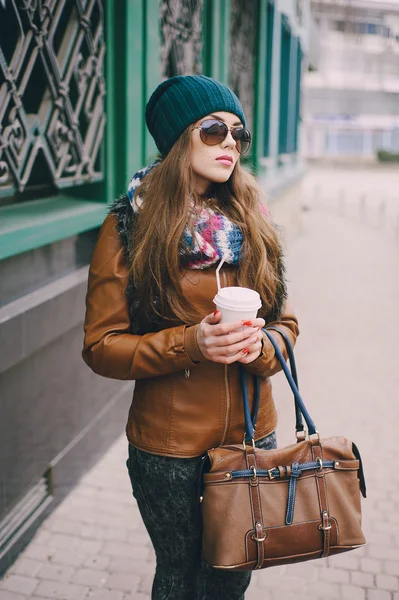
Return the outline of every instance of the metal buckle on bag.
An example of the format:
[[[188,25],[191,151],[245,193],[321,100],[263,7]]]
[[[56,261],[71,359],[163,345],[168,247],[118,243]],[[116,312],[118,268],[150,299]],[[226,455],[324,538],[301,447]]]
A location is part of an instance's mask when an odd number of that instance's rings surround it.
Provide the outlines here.
[[[269,478],[270,480],[271,478],[271,480],[276,478],[276,476],[272,473],[274,469],[273,467],[273,469],[269,469],[267,470]]]
[[[253,536],[251,536],[253,540],[260,543],[265,541],[265,540],[267,536],[266,532],[264,532],[262,525],[260,522],[256,522],[255,527],[255,531],[257,532],[251,535]],[[258,537],[261,536],[263,537]]]
[[[320,457],[316,457],[316,461],[319,465],[319,467],[317,469],[318,472],[322,472],[323,468],[323,462],[321,458]]]
[[[243,448],[245,452],[246,450],[245,435],[244,433],[243,444]],[[255,444],[254,438],[252,438],[252,445],[254,451],[256,447]]]
[[[257,475],[256,467],[253,465],[251,465],[250,468],[253,472],[253,480],[256,481]]]

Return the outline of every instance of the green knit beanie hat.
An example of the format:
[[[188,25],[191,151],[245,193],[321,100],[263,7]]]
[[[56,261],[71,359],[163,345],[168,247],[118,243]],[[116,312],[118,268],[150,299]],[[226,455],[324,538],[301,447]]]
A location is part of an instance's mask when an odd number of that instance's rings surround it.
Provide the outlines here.
[[[229,112],[239,117],[245,128],[246,122],[242,106],[236,95],[226,85],[211,78],[201,75],[188,75],[186,76],[175,76],[162,82],[155,90],[148,101],[145,115],[148,128],[156,143],[157,147],[162,155],[166,155],[186,128],[208,114],[218,111]]]

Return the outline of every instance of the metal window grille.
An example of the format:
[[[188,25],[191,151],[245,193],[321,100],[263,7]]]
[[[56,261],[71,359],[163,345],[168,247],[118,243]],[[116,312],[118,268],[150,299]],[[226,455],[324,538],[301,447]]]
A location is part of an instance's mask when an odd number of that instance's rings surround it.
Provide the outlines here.
[[[197,74],[202,73],[202,51],[201,22],[203,7],[203,0],[161,0],[160,9],[161,41],[161,71],[164,78],[172,77],[176,75]]]
[[[254,119],[253,111],[254,101],[255,73],[256,47],[257,38],[255,34],[258,26],[258,2],[243,2],[240,0],[232,0],[231,7],[231,35],[230,64],[229,66],[231,87],[238,96],[244,109],[248,128],[252,131]]]
[[[11,196],[27,191],[63,188],[103,180],[103,146],[105,118],[104,103],[105,88],[104,73],[104,59],[105,55],[103,6],[101,0],[0,0],[0,196]]]

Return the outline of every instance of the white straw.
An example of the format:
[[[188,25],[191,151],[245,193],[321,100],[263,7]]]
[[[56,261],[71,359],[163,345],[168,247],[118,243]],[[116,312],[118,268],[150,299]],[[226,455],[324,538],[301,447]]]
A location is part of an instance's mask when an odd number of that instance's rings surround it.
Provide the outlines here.
[[[227,254],[224,254],[216,270],[216,275],[218,291],[220,291],[221,287],[220,282],[220,275],[219,273],[221,268],[223,264],[227,258]]]

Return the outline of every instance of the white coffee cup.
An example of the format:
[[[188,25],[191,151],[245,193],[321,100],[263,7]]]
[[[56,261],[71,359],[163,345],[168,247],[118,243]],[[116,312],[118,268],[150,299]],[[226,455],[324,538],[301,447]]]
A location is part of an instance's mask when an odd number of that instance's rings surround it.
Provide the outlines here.
[[[213,301],[217,308],[222,314],[220,323],[224,323],[255,319],[258,311],[261,306],[261,302],[260,295],[256,291],[243,287],[222,287],[217,293]]]

